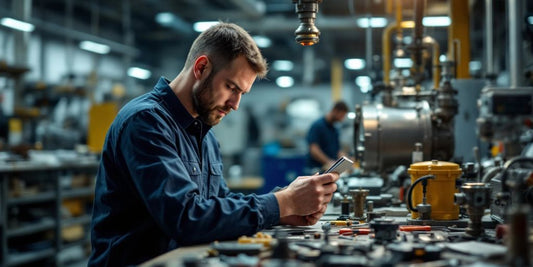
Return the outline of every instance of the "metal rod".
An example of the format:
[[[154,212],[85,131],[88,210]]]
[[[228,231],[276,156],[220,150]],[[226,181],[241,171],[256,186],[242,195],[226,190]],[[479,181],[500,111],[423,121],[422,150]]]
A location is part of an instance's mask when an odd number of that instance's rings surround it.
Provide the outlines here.
[[[523,66],[522,51],[523,49],[522,45],[523,41],[522,33],[523,5],[523,0],[509,0],[508,3],[509,31],[509,63],[508,61],[510,76],[510,87],[515,88],[520,87],[523,83]]]
[[[493,55],[494,57],[493,38],[493,7],[492,0],[485,0],[485,22],[486,38],[485,42],[486,48],[486,74],[494,74],[494,62]]]

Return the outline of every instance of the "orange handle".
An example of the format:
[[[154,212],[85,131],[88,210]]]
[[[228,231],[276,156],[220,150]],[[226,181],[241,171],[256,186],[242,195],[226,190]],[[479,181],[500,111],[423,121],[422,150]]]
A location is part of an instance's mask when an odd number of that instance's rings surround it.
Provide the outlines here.
[[[427,225],[407,225],[401,225],[400,227],[399,225],[399,230],[402,231],[408,232],[415,231],[431,231],[431,226]]]

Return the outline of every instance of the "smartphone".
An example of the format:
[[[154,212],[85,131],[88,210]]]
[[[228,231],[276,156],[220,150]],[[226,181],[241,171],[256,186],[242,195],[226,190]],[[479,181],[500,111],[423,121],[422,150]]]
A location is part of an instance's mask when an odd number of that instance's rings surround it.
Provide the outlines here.
[[[346,157],[343,156],[337,160],[329,169],[324,172],[324,173],[337,172],[338,174],[342,174],[345,171],[350,169],[353,165],[353,161]]]

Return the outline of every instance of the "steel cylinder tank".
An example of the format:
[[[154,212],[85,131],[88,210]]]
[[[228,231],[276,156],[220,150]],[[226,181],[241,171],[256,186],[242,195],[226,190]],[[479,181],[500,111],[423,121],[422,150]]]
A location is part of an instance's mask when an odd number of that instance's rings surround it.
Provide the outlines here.
[[[381,104],[365,104],[356,110],[355,134],[354,139],[358,158],[364,171],[385,171],[390,168],[400,165],[407,165],[411,164],[411,157],[416,143],[421,143],[424,157],[430,157],[432,149],[432,130],[431,111],[430,106],[427,101],[421,101],[417,102],[411,102],[411,106],[401,107],[388,107]]]

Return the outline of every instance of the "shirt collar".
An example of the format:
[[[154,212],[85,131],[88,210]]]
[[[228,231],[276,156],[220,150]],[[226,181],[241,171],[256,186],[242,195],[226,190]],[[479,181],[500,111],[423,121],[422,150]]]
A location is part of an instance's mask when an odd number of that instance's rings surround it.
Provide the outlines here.
[[[212,128],[208,125],[203,122],[202,120],[196,119],[188,112],[179,99],[172,90],[169,85],[170,81],[164,77],[160,77],[160,78],[154,88],[154,93],[160,96],[163,101],[163,105],[169,110],[173,118],[178,124],[192,133],[196,134],[201,133],[201,137],[203,138],[207,132]]]

